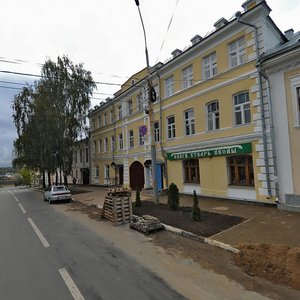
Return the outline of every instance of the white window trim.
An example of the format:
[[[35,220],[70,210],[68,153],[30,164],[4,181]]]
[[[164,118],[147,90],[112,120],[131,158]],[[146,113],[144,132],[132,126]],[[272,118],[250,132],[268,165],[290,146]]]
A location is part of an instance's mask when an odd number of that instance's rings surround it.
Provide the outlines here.
[[[294,127],[300,128],[300,108],[297,99],[297,88],[300,88],[300,76],[296,76],[291,78],[290,77],[291,83],[291,87],[292,99],[293,107],[294,123]]]
[[[186,89],[192,86],[193,84],[193,66],[191,65],[182,70],[182,89]]]
[[[174,76],[172,75],[170,76],[169,77],[165,79],[165,98],[171,97],[174,93]]]
[[[242,91],[233,95],[233,100],[232,98],[233,103],[233,107],[234,121],[234,126],[242,126],[251,124],[252,119],[251,116],[251,103],[250,96],[248,91]],[[242,94],[244,93],[248,93],[248,102],[236,105],[235,104],[235,96]],[[236,115],[236,111],[235,109],[237,106],[242,107],[242,111],[241,109],[242,115],[241,113],[242,118],[242,122],[241,124],[237,124]],[[249,104],[250,116],[250,122],[245,122],[244,110],[244,106],[247,104]]]
[[[246,54],[246,41],[244,36],[243,36],[232,42],[228,44],[228,54],[229,64],[230,68],[233,68],[238,66],[246,62],[247,61]],[[237,64],[235,65],[233,65],[233,61],[232,59],[233,55],[231,54],[234,52],[230,51],[230,46],[234,44],[237,44],[236,46],[235,55],[237,60]],[[238,43],[238,42],[243,39],[244,41],[244,47],[238,47]],[[245,56],[245,61],[241,61],[241,58],[244,54]]]
[[[217,75],[217,57],[216,52],[214,52],[208,55],[203,58],[203,78],[204,80],[209,79]],[[207,75],[206,77],[206,67],[208,67],[209,73],[208,77]],[[206,58],[207,60],[209,57],[209,60],[206,64],[205,62]],[[215,59],[213,59],[213,56],[215,56]],[[215,69],[215,75],[213,72]]]
[[[167,132],[166,134],[167,140],[174,140],[176,137],[176,119],[174,115],[171,115],[166,118],[167,119],[166,122],[167,127],[166,130],[167,128]],[[174,137],[172,133],[172,137],[169,137],[169,127],[171,128],[171,132],[173,132],[173,127],[175,130],[175,134]],[[174,124],[173,122],[170,126],[168,122],[171,117],[175,118],[174,119]]]
[[[189,109],[185,111],[184,112],[184,132],[185,136],[191,136],[195,135],[196,131],[195,126],[195,116],[194,109]],[[191,112],[193,113],[193,117],[191,119],[190,116],[187,120],[185,114]],[[187,134],[186,127],[188,125],[190,130],[190,134]],[[192,128],[194,128],[193,132],[192,133]]]
[[[206,104],[206,110],[207,126],[207,131],[213,131],[218,130],[220,129],[220,125],[219,128],[216,128],[216,111],[212,112],[209,112],[208,110],[209,106],[213,104],[213,103],[217,103],[218,104],[218,108],[217,112],[219,113],[219,123],[220,121],[220,115],[219,106],[219,102],[217,99]],[[209,116],[212,115],[213,128],[211,130],[209,127]]]

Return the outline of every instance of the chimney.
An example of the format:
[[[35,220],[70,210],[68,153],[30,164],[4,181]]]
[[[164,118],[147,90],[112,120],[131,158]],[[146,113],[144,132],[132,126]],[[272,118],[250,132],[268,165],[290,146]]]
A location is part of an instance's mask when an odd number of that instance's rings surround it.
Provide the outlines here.
[[[183,52],[181,51],[183,50],[178,49],[176,49],[171,53],[174,59],[176,57]]]
[[[291,27],[291,29],[285,31],[284,33],[288,40],[291,40],[293,38],[294,34],[294,31]]]
[[[251,9],[255,6],[259,4],[259,3],[263,1],[261,0],[249,0],[245,1],[242,5],[242,6],[245,12],[246,11],[247,11]]]
[[[224,18],[222,18],[220,19],[214,23],[214,27],[217,29],[221,28],[222,27],[229,22]]]
[[[198,35],[196,35],[190,40],[192,43],[192,45],[194,45],[203,39],[202,38],[201,36],[197,34]]]

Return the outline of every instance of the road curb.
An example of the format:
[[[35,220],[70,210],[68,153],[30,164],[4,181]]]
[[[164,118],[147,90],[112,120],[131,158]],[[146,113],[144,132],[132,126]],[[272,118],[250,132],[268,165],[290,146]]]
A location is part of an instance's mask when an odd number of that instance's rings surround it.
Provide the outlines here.
[[[162,223],[166,230],[173,233],[181,235],[188,238],[212,245],[234,253],[238,253],[241,251],[240,250],[228,244],[223,243],[210,238],[206,238],[177,228],[169,225],[165,224]]]

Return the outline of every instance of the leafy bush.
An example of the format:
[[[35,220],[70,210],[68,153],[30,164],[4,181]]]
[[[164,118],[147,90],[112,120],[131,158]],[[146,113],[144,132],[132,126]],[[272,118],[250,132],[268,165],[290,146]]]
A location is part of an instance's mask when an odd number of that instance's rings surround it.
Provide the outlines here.
[[[200,221],[202,220],[202,216],[201,211],[198,205],[198,200],[195,189],[194,192],[193,200],[192,215],[192,219],[195,221]]]
[[[140,197],[140,193],[139,188],[137,188],[136,193],[135,206],[137,207],[141,207],[142,205],[142,203]]]
[[[180,198],[179,195],[179,191],[176,184],[172,183],[171,183],[169,187],[167,195],[168,199],[168,205],[171,210],[178,210],[179,208],[179,202]]]

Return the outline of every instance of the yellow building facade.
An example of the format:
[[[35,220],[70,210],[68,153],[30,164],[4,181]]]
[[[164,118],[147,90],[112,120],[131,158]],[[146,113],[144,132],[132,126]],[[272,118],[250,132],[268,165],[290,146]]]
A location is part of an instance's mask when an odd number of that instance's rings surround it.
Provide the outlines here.
[[[204,37],[197,35],[191,39],[191,45],[184,51],[176,50],[172,52],[173,57],[164,64],[160,63],[150,69],[152,85],[156,92],[156,101],[152,103],[148,99],[147,68],[130,77],[113,97],[90,112],[89,117],[91,129],[91,183],[102,185],[121,185],[135,189],[151,189],[152,185],[151,154],[150,156],[151,141],[155,140],[157,159],[156,169],[158,190],[165,190],[172,182],[177,185],[181,193],[192,194],[195,189],[198,195],[265,202],[275,202],[278,198],[276,170],[274,164],[274,157],[269,99],[266,95],[266,80],[262,75],[259,62],[262,54],[280,44],[286,42],[286,38],[280,31],[269,16],[270,9],[265,1],[250,0],[243,3],[243,12],[228,20],[221,18],[214,24],[215,28],[212,32]],[[154,110],[150,121],[149,111]]]

